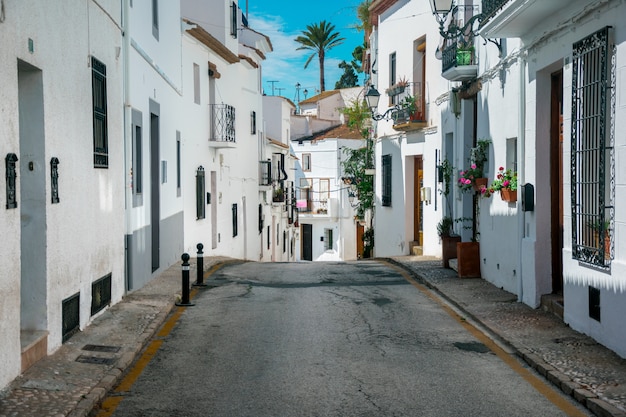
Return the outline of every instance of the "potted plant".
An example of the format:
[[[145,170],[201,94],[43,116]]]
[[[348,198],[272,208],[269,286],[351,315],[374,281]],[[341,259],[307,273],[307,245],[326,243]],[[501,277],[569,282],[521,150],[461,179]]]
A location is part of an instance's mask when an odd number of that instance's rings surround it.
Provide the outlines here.
[[[280,187],[275,189],[274,188],[272,201],[275,202],[284,202],[284,193],[282,188]]]
[[[490,185],[486,193],[488,196],[499,190],[502,200],[509,202],[513,202],[517,201],[517,187],[518,189],[517,173],[509,169],[504,170],[504,167],[499,167],[499,170],[494,181]]]
[[[478,239],[479,234],[475,229],[475,222],[473,218],[469,217],[455,218],[455,222],[460,223],[464,229],[473,230],[473,235],[472,240],[468,242],[459,242],[456,244],[457,256],[457,273],[460,278],[476,278],[481,276],[480,267],[480,245]]]
[[[465,170],[459,171],[459,178],[457,184],[462,192],[471,191],[480,191],[482,195],[482,189],[486,188],[488,180],[483,175],[482,169],[479,169],[476,164],[471,164],[469,168]]]
[[[452,218],[444,215],[437,225],[437,232],[442,242],[442,261],[444,268],[449,268],[449,260],[457,257],[457,243],[461,242],[461,236],[453,234],[453,226],[454,222]]]
[[[600,238],[603,232],[604,238],[603,246],[604,252],[604,259],[610,259],[611,244],[610,225],[610,221],[606,220],[603,222],[597,220],[588,222],[588,228],[592,231],[593,235],[593,239],[594,247],[598,249],[601,247],[600,242]]]

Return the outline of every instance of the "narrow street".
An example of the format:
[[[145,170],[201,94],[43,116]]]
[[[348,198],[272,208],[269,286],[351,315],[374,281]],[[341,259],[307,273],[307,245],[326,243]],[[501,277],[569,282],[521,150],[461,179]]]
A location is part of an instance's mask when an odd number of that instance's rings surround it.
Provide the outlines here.
[[[164,327],[173,326],[157,335],[157,350],[139,360],[146,367],[141,370],[132,369],[120,386],[105,401],[104,411],[94,411],[93,416],[495,416],[584,416],[589,414],[547,385],[541,385],[539,376],[520,374],[495,345],[468,330],[467,325],[397,270],[379,262],[352,263],[249,263],[227,266],[213,275],[209,283],[220,286],[202,290],[192,299],[195,304],[169,320]]]

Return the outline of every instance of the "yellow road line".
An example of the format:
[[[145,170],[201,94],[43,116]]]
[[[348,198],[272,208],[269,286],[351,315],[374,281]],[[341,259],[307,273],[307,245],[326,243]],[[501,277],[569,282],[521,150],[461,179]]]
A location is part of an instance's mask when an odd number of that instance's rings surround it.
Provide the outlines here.
[[[559,392],[550,384],[538,377],[527,368],[522,365],[517,358],[503,350],[500,346],[478,329],[454,311],[446,302],[427,287],[419,283],[403,269],[385,261],[379,261],[398,271],[404,278],[425,295],[439,305],[454,319],[459,323],[477,339],[486,346],[513,370],[517,373],[541,394],[570,417],[585,417],[586,415],[575,406],[564,398],[563,394]]]
[[[155,355],[163,343],[163,339],[155,339],[150,342],[139,358],[113,391],[116,394],[120,394],[130,390],[145,368]],[[107,396],[100,405],[100,410],[96,417],[111,417],[123,399],[123,395],[115,395],[113,396]],[[186,307],[177,307],[176,311],[169,317],[161,327],[156,335],[158,338],[166,338],[177,323],[181,315],[185,311]],[[220,268],[223,264],[216,264],[205,274],[207,277]],[[198,293],[198,288],[192,288],[189,296],[192,300]]]

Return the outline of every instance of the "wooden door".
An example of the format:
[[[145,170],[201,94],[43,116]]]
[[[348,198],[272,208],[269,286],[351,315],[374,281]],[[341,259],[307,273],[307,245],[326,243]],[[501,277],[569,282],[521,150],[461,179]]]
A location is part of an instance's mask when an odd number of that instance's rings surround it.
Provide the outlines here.
[[[423,202],[421,196],[421,192],[423,185],[423,161],[422,156],[416,156],[414,163],[414,235],[413,240],[418,243],[418,247],[423,245]]]

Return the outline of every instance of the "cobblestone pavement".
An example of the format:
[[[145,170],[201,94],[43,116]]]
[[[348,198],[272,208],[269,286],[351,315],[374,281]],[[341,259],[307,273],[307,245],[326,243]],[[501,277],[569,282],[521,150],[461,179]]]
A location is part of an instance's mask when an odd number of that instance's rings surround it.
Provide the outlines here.
[[[626,361],[588,337],[572,330],[553,314],[518,303],[515,296],[481,279],[459,279],[454,271],[442,268],[440,259],[408,256],[387,259],[411,273],[467,316],[485,328],[490,335],[506,345],[530,365],[569,395],[573,396],[598,416],[626,417]],[[41,360],[14,381],[0,396],[0,417],[36,417],[85,417],[116,383],[168,316],[181,289],[181,268],[177,263],[140,289],[128,295],[97,318],[83,331],[76,334],[55,353]],[[205,272],[217,265],[233,261],[227,258],[205,258]],[[85,350],[88,345],[102,346],[112,348],[109,352]],[[191,260],[190,279],[195,282],[195,260]],[[98,361],[97,365],[76,360],[81,358]]]
[[[626,417],[626,361],[591,338],[573,330],[554,314],[519,303],[516,296],[501,289],[480,278],[459,279],[455,271],[443,268],[441,259],[414,256],[392,257],[391,262],[403,267],[466,315],[483,326],[495,337],[506,344],[520,357],[564,392],[572,396],[597,415]]]

